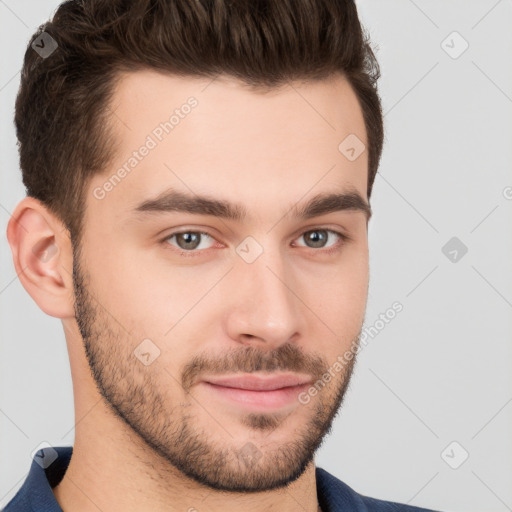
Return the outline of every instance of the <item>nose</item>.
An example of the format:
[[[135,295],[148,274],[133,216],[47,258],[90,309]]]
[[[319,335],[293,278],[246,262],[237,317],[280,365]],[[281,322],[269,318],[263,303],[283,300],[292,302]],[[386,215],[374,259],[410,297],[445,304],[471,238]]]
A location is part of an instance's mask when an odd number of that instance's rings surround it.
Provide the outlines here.
[[[292,269],[288,268],[278,252],[272,255],[265,252],[255,261],[249,264],[241,259],[235,263],[235,267],[230,274],[230,281],[231,293],[226,312],[226,329],[229,336],[238,342],[265,350],[274,350],[281,345],[294,340],[302,331],[301,325],[305,317],[305,312],[301,310],[301,301],[297,296],[294,288],[297,284],[294,280]]]

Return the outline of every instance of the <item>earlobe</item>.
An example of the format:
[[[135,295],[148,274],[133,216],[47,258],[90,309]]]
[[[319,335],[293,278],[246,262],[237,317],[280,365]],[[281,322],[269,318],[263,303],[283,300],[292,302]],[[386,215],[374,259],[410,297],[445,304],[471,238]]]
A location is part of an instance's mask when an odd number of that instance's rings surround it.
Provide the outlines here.
[[[67,230],[63,229],[63,223],[54,215],[37,199],[30,197],[26,197],[18,204],[9,221],[7,231],[7,236],[11,249],[16,272],[25,289],[43,311],[49,315],[60,318],[74,316],[72,277],[72,253]]]

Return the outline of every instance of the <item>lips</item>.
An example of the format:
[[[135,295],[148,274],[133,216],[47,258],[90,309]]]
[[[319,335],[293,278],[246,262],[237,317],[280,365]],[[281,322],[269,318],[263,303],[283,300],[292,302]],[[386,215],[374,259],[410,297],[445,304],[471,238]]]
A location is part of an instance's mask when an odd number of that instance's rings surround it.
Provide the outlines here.
[[[221,377],[214,377],[202,379],[207,383],[228,388],[233,388],[254,391],[271,391],[291,387],[302,386],[311,382],[311,377],[307,375],[289,374],[281,374],[269,376],[248,374],[244,375],[237,375]]]

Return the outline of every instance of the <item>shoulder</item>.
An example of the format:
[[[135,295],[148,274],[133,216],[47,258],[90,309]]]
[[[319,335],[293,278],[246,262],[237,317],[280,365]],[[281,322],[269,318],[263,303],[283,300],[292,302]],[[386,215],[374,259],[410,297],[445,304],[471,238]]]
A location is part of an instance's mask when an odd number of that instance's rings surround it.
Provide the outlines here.
[[[323,510],[327,512],[333,512],[349,510],[355,512],[441,512],[415,506],[382,500],[362,495],[358,493],[346,484],[322,468],[316,467],[317,491],[320,504]]]

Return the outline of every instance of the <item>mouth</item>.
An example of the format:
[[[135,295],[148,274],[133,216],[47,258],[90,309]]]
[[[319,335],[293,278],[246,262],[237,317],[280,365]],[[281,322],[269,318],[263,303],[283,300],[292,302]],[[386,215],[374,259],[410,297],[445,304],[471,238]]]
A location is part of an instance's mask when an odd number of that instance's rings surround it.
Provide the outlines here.
[[[283,374],[268,376],[257,376],[252,374],[205,378],[200,384],[209,392],[216,397],[246,408],[263,410],[278,409],[298,403],[298,395],[310,386],[313,381],[309,375]]]
[[[287,374],[281,374],[266,376],[264,375],[246,374],[235,375],[220,377],[215,377],[205,378],[204,381],[211,384],[224,387],[248,390],[253,391],[271,391],[289,387],[296,387],[311,383],[312,379],[309,375]]]

